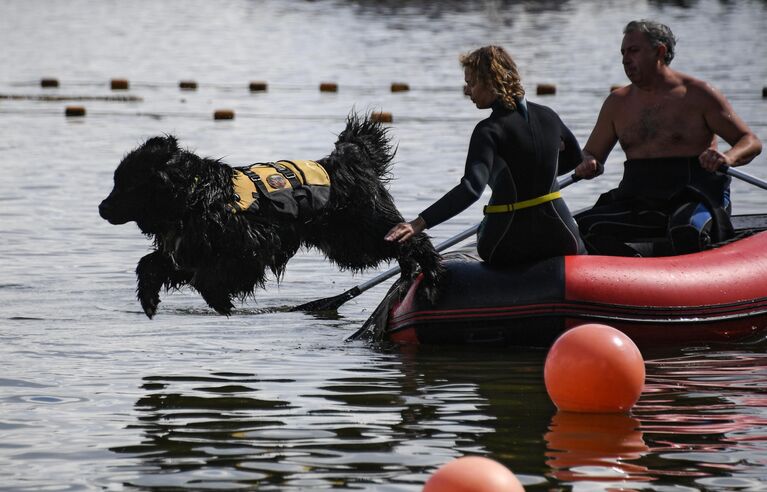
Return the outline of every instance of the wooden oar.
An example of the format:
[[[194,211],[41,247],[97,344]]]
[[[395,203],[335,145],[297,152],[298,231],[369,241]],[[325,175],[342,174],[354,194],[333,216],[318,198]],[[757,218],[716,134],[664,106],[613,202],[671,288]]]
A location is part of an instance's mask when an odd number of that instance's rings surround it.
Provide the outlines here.
[[[767,182],[756,177],[738,170],[731,167],[725,167],[723,171],[719,171],[730,176],[735,177],[743,181],[747,182],[763,189],[767,190]]]
[[[341,294],[332,297],[315,300],[292,308],[289,311],[324,311],[335,310],[346,302],[358,296],[364,292],[392,277],[400,272],[400,267],[396,266],[373,278],[346,291]],[[437,245],[435,249],[440,252],[476,234],[480,224],[477,224]],[[559,187],[562,189],[581,179],[572,174],[559,181]]]

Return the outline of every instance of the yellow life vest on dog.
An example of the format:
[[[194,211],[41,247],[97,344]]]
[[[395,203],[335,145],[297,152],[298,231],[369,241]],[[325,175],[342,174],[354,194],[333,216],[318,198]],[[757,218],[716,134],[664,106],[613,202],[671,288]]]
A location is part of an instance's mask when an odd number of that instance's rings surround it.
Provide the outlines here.
[[[329,199],[330,191],[330,178],[325,169],[318,162],[306,160],[281,160],[276,162],[261,163],[235,168],[233,175],[234,203],[231,211],[238,213],[250,210],[259,211],[267,204],[276,212],[296,218],[301,217],[310,218],[323,208]]]

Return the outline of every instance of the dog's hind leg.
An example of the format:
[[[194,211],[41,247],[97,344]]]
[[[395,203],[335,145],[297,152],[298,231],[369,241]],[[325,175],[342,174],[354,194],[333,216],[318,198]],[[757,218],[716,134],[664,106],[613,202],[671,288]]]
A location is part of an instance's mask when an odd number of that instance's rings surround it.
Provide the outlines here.
[[[139,262],[136,269],[137,281],[137,297],[145,313],[150,319],[156,314],[158,306],[160,302],[159,293],[162,287],[176,287],[188,282],[188,277],[181,272],[176,270],[171,259],[158,250],[143,257]]]
[[[192,282],[192,286],[197,290],[209,306],[214,309],[217,313],[229,316],[234,308],[232,301],[232,294],[228,285],[222,282],[222,277],[227,278],[219,272],[206,269],[201,269],[196,273]]]
[[[213,290],[200,291],[201,295],[208,305],[218,313],[224,315],[229,316],[234,308],[234,306],[228,294]]]

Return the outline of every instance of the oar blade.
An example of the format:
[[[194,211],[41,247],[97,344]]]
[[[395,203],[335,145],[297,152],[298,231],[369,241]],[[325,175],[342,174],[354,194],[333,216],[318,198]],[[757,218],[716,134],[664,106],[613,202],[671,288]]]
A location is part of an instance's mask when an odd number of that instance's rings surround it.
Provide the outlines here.
[[[300,311],[314,312],[331,311],[336,309],[348,301],[356,297],[362,293],[358,286],[335,296],[311,301],[294,307],[290,309],[291,312]]]

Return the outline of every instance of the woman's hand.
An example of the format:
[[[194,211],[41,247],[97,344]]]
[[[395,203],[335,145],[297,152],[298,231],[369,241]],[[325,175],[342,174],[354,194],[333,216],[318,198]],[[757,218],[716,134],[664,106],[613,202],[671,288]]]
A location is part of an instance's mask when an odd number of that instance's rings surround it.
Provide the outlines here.
[[[400,243],[403,243],[407,241],[413,236],[423,231],[426,227],[425,221],[419,215],[417,218],[409,222],[403,222],[396,225],[387,233],[384,239],[387,241],[396,241]]]

